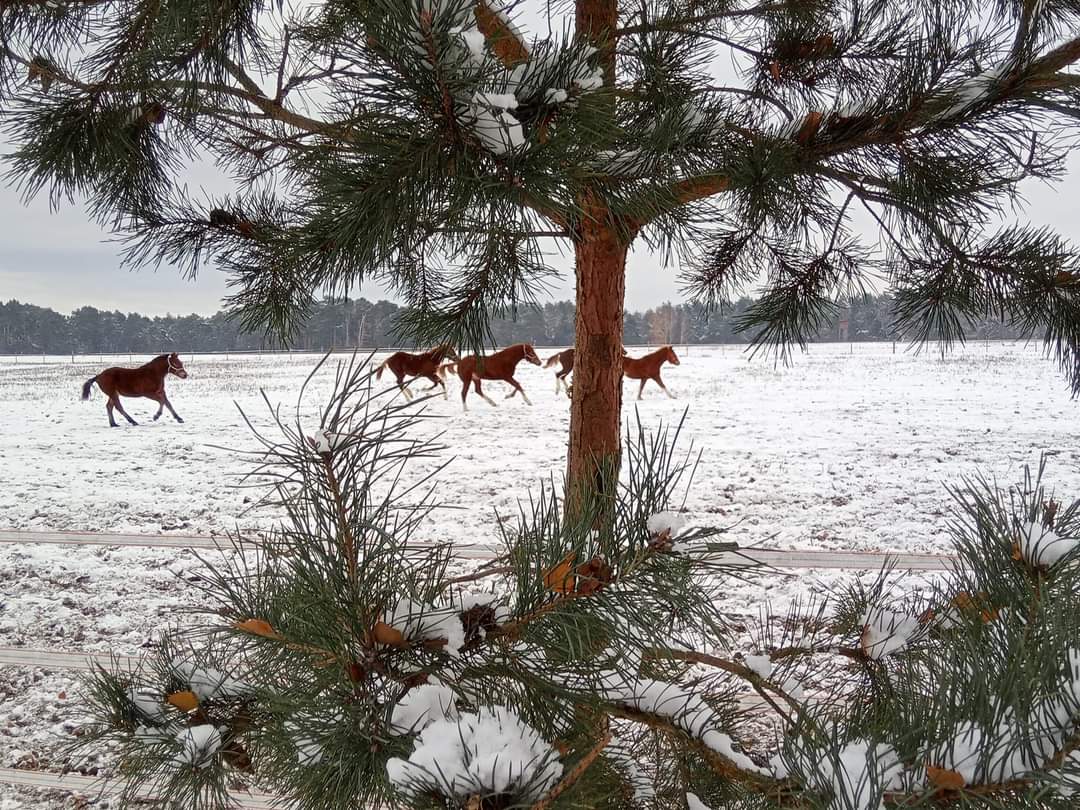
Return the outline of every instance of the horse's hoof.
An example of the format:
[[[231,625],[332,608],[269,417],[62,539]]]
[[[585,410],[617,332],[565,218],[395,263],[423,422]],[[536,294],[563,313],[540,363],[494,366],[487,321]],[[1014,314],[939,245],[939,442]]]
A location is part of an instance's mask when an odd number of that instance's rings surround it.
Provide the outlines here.
[[[183,424],[184,422],[185,421],[181,418],[177,417],[176,420],[179,423]]]

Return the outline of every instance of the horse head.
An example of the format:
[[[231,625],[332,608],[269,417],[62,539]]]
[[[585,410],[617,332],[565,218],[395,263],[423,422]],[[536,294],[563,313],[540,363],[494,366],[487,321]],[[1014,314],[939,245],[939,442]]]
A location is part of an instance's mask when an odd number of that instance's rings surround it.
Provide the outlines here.
[[[665,351],[664,358],[673,365],[680,365],[680,360],[674,351],[672,346],[669,345],[664,347]]]
[[[168,368],[168,372],[182,379],[186,379],[188,374],[183,364],[180,360],[177,353],[175,352],[167,356]]]
[[[523,358],[533,364],[539,366],[541,365],[541,361],[531,344],[526,343],[522,344],[523,350]]]
[[[449,344],[442,344],[439,348],[439,356],[441,360],[447,360],[456,361],[460,360],[460,357],[455,349]]]

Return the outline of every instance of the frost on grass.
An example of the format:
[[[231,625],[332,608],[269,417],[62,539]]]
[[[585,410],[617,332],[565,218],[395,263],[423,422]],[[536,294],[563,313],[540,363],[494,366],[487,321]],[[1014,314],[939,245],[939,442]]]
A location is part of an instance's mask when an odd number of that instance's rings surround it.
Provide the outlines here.
[[[481,707],[478,713],[465,713],[455,720],[439,720],[428,725],[417,738],[413,752],[407,760],[392,758],[387,763],[387,773],[392,784],[406,795],[432,791],[461,799],[476,795],[506,795],[528,801],[535,801],[545,794],[561,777],[563,768],[554,749],[513,711],[501,706]]]

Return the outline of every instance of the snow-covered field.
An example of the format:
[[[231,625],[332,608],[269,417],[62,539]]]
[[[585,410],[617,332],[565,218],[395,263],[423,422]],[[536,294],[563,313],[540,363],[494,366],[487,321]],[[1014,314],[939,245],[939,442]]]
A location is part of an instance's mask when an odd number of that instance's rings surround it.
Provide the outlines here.
[[[662,372],[677,401],[648,384],[643,402],[635,403],[637,383],[626,383],[626,402],[647,426],[677,421],[688,408],[683,444],[704,452],[685,505],[692,522],[732,526],[731,537],[747,544],[823,549],[947,552],[944,515],[950,506],[943,484],[980,471],[1011,484],[1042,451],[1050,452],[1049,477],[1065,499],[1080,495],[1080,444],[1075,440],[1079,403],[1070,399],[1067,383],[1037,345],[979,343],[946,356],[912,354],[888,344],[819,345],[787,367],[750,359],[738,347],[679,347],[682,364]],[[127,357],[0,359],[0,528],[208,534],[269,524],[275,515],[246,512],[251,492],[233,488],[245,463],[217,446],[253,446],[233,400],[258,421],[267,421],[259,390],[290,408],[316,356],[294,355],[184,357],[190,380],[169,379],[170,399],[186,422],[150,421],[157,404],[129,399],[125,406],[140,425],[109,429],[100,391],[87,404],[78,399],[82,383],[109,364],[127,364]],[[198,574],[195,556],[185,551],[0,545],[0,646],[135,653],[198,597],[184,580]],[[539,480],[561,476],[566,450],[569,401],[556,393],[552,371],[521,364],[518,377],[535,404],[501,399],[503,385],[487,384],[498,408],[472,398],[465,414],[453,383],[450,398],[426,403],[453,461],[439,477],[439,499],[447,504],[424,530],[430,540],[473,542],[494,538],[497,513],[508,514]],[[0,668],[0,766],[62,767],[58,752],[78,682],[67,674]],[[849,573],[822,572],[733,585],[726,609],[755,616],[765,598],[780,606],[794,595],[825,590]],[[43,805],[41,799],[0,787],[0,810]],[[308,414],[333,379],[329,369],[316,382]],[[906,586],[916,588],[925,579],[912,576]]]

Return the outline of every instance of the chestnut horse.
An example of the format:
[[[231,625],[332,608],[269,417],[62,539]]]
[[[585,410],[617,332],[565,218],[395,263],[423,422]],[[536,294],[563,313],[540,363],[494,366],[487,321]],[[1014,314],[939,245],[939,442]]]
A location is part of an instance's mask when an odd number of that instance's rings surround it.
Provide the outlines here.
[[[402,351],[390,355],[376,370],[376,378],[380,380],[384,368],[388,368],[395,376],[398,387],[408,400],[414,398],[404,381],[405,376],[413,378],[423,377],[431,381],[433,385],[423,390],[428,391],[442,385],[444,398],[447,398],[447,390],[439,370],[440,364],[447,358],[457,361],[458,355],[449,344],[444,344],[421,354],[413,354]]]
[[[456,365],[456,371],[463,384],[462,397],[463,408],[467,411],[466,399],[470,384],[474,386],[477,394],[493,406],[497,404],[484,394],[481,387],[481,380],[497,380],[510,384],[515,389],[505,398],[509,399],[519,391],[527,404],[532,404],[522,388],[513,376],[518,364],[524,359],[538,367],[542,363],[531,344],[522,344],[514,345],[493,354],[481,357],[469,355],[460,359]]]
[[[110,426],[117,427],[113,413],[114,407],[133,425],[137,424],[121,405],[119,397],[144,397],[157,401],[160,407],[152,419],[157,420],[166,406],[179,424],[184,421],[176,412],[165,393],[164,380],[168,374],[173,374],[182,379],[186,379],[188,374],[177,354],[162,354],[136,369],[117,367],[109,368],[87,381],[83,386],[82,399],[89,400],[92,387],[95,381],[108,398],[106,405]]]
[[[544,364],[544,368],[552,368],[557,362],[560,366],[560,370],[555,372],[556,382],[556,395],[560,392],[561,387],[565,387],[569,392],[569,386],[566,382],[566,378],[573,369],[574,361],[574,348],[569,348],[554,355],[547,360]]]
[[[678,366],[680,362],[672,347],[668,345],[640,358],[623,357],[623,369],[625,377],[641,381],[637,399],[642,399],[642,393],[645,383],[650,379],[655,381],[671,399],[676,397],[667,389],[660,376],[660,367],[666,361]]]
[[[561,369],[556,372],[556,394],[560,389],[560,383],[565,389],[568,396],[572,395],[572,386],[566,383],[566,378],[569,373],[573,371],[574,365],[574,349],[570,348],[558,353],[554,355],[545,362],[544,367],[547,368],[553,367],[557,362],[561,365]],[[624,348],[622,352],[624,358],[627,353]]]

